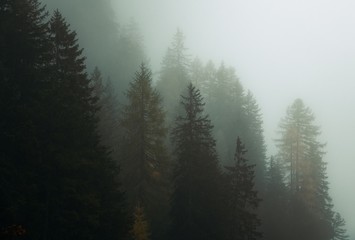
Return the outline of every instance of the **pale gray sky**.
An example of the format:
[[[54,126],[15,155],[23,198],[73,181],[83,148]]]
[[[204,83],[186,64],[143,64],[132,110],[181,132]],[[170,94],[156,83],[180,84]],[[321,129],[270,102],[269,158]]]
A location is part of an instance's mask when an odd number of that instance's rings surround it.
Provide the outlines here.
[[[336,208],[346,219],[349,233],[355,237],[355,173],[355,18],[355,1],[347,0],[207,0],[113,0],[119,22],[127,22],[132,16],[138,22],[144,35],[146,51],[155,72],[159,69],[159,65],[177,27],[181,28],[186,37],[186,44],[192,57],[196,55],[205,60],[211,59],[217,62],[223,61],[227,64],[235,67],[243,85],[253,92],[263,112],[265,133],[269,154],[275,153],[274,139],[279,121],[285,114],[287,106],[299,96],[314,112],[323,133],[321,138],[327,143],[325,160],[327,161],[331,192]]]

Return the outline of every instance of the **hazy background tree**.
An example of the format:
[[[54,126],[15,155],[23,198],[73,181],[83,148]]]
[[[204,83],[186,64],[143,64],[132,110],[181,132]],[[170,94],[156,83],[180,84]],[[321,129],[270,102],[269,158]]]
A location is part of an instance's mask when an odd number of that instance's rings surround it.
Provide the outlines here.
[[[289,207],[291,227],[291,234],[294,239],[301,237],[304,239],[331,239],[333,231],[332,227],[333,207],[331,199],[328,192],[329,188],[329,184],[327,180],[326,165],[322,158],[324,154],[324,144],[320,143],[318,139],[320,134],[319,127],[314,124],[314,116],[311,110],[305,106],[301,99],[296,99],[288,109],[285,118],[281,121],[280,128],[280,133],[281,137],[278,141],[279,152],[279,156],[286,165],[286,172],[288,188],[290,193]]]
[[[119,125],[119,107],[117,97],[114,86],[113,87],[112,82],[109,77],[105,82],[100,71],[96,66],[90,77],[90,81],[93,89],[93,97],[97,100],[99,108],[96,114],[98,121],[98,133],[100,137],[100,141],[102,145],[106,147],[110,153],[111,158],[118,162],[119,160],[119,139],[122,134],[122,130]]]
[[[180,96],[188,84],[190,80],[189,75],[189,67],[190,61],[186,51],[187,50],[185,46],[184,39],[185,38],[181,30],[177,29],[170,47],[167,50],[165,55],[163,59],[162,66],[160,73],[160,77],[157,82],[157,89],[161,94],[164,101],[164,106],[167,113],[167,122],[169,127],[172,127],[174,119],[177,115],[178,104],[179,102]]]

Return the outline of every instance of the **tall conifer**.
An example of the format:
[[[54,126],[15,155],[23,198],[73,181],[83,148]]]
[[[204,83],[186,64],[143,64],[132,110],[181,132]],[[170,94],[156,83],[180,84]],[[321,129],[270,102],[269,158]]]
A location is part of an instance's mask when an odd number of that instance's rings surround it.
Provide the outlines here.
[[[160,95],[152,86],[151,71],[143,64],[142,64],[127,92],[128,103],[123,108],[121,123],[124,133],[124,139],[121,145],[121,162],[123,178],[123,182],[127,195],[131,211],[133,212],[134,207],[139,203],[145,210],[148,222],[151,227],[153,237],[159,236],[165,230],[162,230],[167,222],[165,218],[168,210],[168,197],[169,199],[168,184],[169,165],[164,142],[166,135],[165,118]]]
[[[204,104],[200,92],[190,83],[187,90],[181,101],[182,114],[177,117],[175,127],[172,133],[175,150],[174,156],[176,161],[173,173],[173,184],[172,207],[171,215],[172,219],[172,239],[221,239],[220,226],[220,200],[221,175],[215,147],[215,141],[212,136],[212,125],[207,115],[204,114]]]

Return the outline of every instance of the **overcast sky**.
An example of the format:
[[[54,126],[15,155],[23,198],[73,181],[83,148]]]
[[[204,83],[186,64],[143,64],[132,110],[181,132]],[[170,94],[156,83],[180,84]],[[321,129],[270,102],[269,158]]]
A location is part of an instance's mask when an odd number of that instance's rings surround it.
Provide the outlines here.
[[[328,169],[331,191],[336,208],[347,221],[349,233],[354,237],[355,233],[355,93],[355,1],[346,0],[196,0],[113,0],[119,23],[126,22],[132,17],[138,22],[144,35],[146,51],[154,71],[159,70],[159,64],[178,26],[186,35],[186,44],[192,57],[197,56],[204,60],[211,59],[218,63],[223,60],[227,64],[235,67],[242,84],[253,92],[261,108],[264,118],[265,136],[269,154],[275,154],[275,144],[273,139],[277,138],[276,131],[280,120],[285,114],[287,106],[299,97],[312,109],[322,130],[322,140],[327,143],[325,160],[328,164]]]

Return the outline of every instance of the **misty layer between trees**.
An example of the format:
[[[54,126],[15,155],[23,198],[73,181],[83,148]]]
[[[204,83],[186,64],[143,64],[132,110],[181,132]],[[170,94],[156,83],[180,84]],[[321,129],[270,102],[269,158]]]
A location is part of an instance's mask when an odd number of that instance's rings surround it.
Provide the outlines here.
[[[44,1],[50,6],[60,9],[49,13],[43,3],[36,0],[5,0],[0,3],[0,206],[0,235],[2,239],[198,239],[335,240],[348,240],[343,218],[334,209],[329,191],[326,164],[322,159],[327,147],[319,140],[320,130],[311,111],[300,98],[291,103],[279,126],[278,155],[266,156],[261,110],[252,93],[243,88],[233,67],[196,58],[192,60],[185,45],[183,31],[177,30],[162,62],[159,73],[153,75],[144,52],[143,40],[134,21],[125,26],[116,25],[109,1]],[[72,18],[78,35],[64,17]]]

